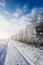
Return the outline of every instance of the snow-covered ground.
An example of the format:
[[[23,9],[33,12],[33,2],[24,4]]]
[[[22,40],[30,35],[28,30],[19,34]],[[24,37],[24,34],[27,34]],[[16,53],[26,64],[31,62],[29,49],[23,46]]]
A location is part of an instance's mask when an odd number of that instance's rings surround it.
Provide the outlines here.
[[[1,46],[0,49],[0,65],[43,65],[43,50],[41,50],[37,48],[30,46],[24,43],[19,42],[17,41],[9,40],[9,41],[4,44],[6,45]],[[8,44],[7,45],[7,43],[8,43]]]
[[[41,50],[37,48],[33,47],[23,43],[15,41],[12,41],[12,42],[14,45],[20,52],[27,60],[28,61],[32,64],[37,65],[43,65],[43,50]]]

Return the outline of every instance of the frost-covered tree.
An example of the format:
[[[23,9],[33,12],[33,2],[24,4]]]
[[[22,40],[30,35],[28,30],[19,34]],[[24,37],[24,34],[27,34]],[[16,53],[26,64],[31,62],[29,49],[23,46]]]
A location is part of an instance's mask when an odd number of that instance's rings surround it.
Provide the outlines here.
[[[36,27],[37,36],[38,35],[40,35],[38,36],[43,37],[43,13],[41,13],[39,23]]]

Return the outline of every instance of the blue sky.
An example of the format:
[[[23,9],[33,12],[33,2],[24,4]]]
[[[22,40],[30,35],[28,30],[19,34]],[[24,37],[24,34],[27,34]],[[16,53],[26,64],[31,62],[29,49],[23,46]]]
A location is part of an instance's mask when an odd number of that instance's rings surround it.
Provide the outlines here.
[[[0,6],[0,9],[1,11],[6,10],[9,11],[10,13],[13,13],[14,11],[16,11],[17,8],[19,7],[20,9],[25,9],[23,8],[26,5],[27,6],[27,11],[25,13],[30,12],[32,10],[32,8],[40,8],[40,7],[43,7],[43,0],[0,0],[0,2],[2,2],[2,4],[0,3],[1,6]],[[4,4],[2,5],[2,4]],[[1,7],[2,6],[2,7]],[[4,7],[4,8],[3,8]]]
[[[31,14],[33,16],[36,12],[37,11],[38,16],[42,11],[43,13],[43,0],[0,0],[0,38],[5,38],[9,37],[14,34],[18,32],[19,30],[24,28],[26,25],[27,23],[28,25],[30,16]]]

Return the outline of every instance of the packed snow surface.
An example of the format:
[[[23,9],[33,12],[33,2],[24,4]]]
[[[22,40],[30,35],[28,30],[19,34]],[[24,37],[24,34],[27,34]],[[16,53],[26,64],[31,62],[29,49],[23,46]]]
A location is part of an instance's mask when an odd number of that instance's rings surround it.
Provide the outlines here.
[[[30,65],[26,60],[18,51],[11,42],[9,42],[7,50],[6,58],[5,63],[5,65]]]

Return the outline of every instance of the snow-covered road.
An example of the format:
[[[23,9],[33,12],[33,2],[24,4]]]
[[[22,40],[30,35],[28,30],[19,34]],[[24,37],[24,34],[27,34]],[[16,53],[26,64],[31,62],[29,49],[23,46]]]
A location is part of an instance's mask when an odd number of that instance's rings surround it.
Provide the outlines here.
[[[29,63],[22,55],[16,48],[13,44],[13,42],[12,44],[9,40],[8,44],[6,43],[0,50],[0,65],[31,65]]]

